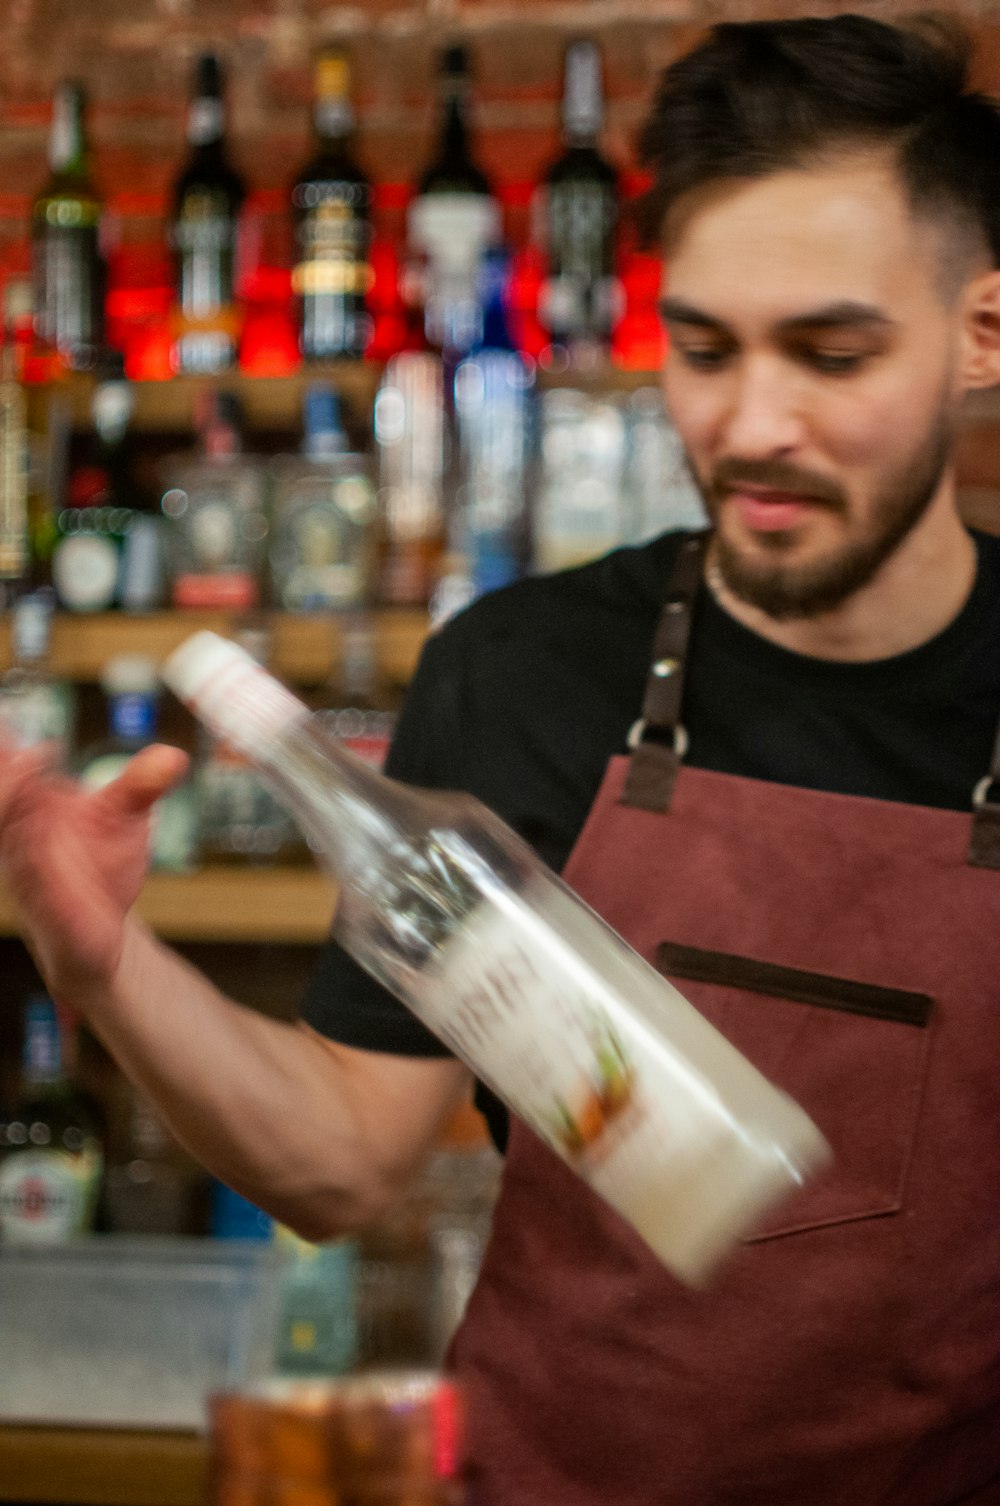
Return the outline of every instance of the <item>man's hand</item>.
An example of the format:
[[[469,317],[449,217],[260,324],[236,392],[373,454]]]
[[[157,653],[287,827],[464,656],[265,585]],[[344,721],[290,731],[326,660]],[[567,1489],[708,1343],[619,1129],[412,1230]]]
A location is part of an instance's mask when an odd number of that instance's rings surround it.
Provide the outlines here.
[[[167,745],[153,745],[139,753],[115,780],[97,792],[87,793],[74,781],[55,772],[46,750],[14,751],[0,747],[0,866],[19,911],[24,939],[50,989],[68,999],[112,980],[121,957],[125,918],[139,894],[147,870],[151,806],[182,777],[188,766],[187,754]]]

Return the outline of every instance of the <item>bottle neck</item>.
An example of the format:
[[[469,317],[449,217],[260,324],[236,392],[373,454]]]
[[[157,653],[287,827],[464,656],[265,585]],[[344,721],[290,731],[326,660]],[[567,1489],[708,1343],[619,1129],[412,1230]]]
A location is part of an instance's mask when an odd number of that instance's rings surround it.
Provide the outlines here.
[[[66,86],[57,91],[54,100],[48,152],[49,164],[54,174],[84,180],[87,174],[87,152],[84,128],[84,101],[82,91],[75,86]]]
[[[58,1020],[53,1009],[30,1007],[26,1010],[23,1061],[23,1079],[26,1087],[34,1089],[56,1086],[62,1082],[64,1073],[62,1042]]]
[[[582,42],[571,46],[566,57],[561,117],[564,143],[571,148],[595,148],[603,125],[604,108],[599,55],[596,48],[590,43]]]
[[[225,111],[222,99],[215,94],[203,94],[194,98],[189,107],[186,132],[188,142],[196,151],[221,155],[225,136]]]
[[[341,153],[348,152],[355,126],[354,112],[347,98],[339,94],[331,94],[317,97],[313,110],[313,121],[318,144],[323,150]]]

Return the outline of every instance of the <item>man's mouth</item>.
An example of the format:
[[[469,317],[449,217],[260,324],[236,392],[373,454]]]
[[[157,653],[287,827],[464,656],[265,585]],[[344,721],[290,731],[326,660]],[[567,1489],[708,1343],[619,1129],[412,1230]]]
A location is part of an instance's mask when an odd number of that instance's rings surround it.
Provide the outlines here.
[[[816,497],[802,493],[739,485],[728,488],[724,499],[734,506],[743,524],[752,531],[765,532],[787,530],[801,522],[809,512],[821,505]]]

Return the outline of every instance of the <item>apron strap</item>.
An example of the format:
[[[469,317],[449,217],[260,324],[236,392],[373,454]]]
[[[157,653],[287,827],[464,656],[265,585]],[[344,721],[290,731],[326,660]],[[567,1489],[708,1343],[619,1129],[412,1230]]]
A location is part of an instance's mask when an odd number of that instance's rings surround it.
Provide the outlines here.
[[[981,780],[974,793],[972,831],[968,859],[970,865],[1000,870],[1000,728],[998,730],[989,773]]]
[[[668,580],[666,597],[654,639],[653,658],[640,719],[631,729],[628,740],[632,755],[620,803],[657,812],[668,811],[677,774],[688,743],[681,719],[683,689],[694,602],[702,579],[704,560],[710,533],[707,529],[683,537],[676,552]]]

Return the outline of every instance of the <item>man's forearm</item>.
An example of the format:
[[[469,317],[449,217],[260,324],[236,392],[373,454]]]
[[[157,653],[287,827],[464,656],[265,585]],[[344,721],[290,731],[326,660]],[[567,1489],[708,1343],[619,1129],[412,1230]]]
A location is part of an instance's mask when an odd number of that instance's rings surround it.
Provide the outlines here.
[[[68,1002],[78,1005],[124,1071],[150,1095],[178,1140],[217,1176],[309,1237],[322,1238],[372,1219],[392,1200],[448,1105],[447,1084],[443,1080],[440,1113],[434,1101],[438,1083],[423,1064],[340,1051],[303,1026],[272,1019],[226,998],[210,981],[131,918],[113,985]],[[428,1084],[434,1090],[423,1114],[410,1089],[423,1091]]]

